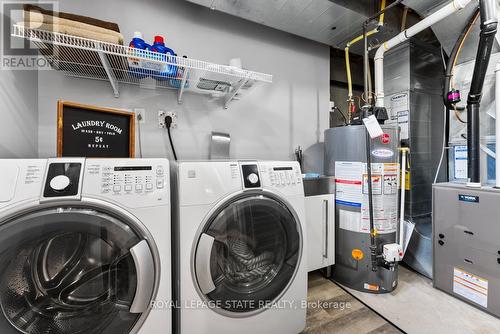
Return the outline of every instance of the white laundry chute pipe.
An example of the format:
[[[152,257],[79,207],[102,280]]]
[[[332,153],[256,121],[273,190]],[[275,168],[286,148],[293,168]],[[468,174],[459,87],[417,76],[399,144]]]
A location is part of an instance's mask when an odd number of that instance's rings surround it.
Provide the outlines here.
[[[384,64],[384,53],[390,49],[398,45],[424,30],[452,14],[466,7],[471,2],[478,3],[478,0],[454,0],[443,7],[411,27],[403,31],[393,38],[385,42],[377,49],[374,60],[375,66],[375,85],[376,107],[384,107],[384,78],[383,74]]]
[[[500,61],[496,64],[495,71],[495,79],[496,77],[495,84],[495,135],[496,139],[495,144],[495,152],[499,152],[500,142]],[[496,183],[496,188],[500,188],[500,159],[497,153],[495,159],[496,172],[495,173]]]

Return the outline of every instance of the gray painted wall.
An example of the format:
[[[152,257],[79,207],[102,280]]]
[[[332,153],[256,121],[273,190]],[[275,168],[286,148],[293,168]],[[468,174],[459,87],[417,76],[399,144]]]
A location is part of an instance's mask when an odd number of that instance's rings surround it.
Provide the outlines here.
[[[306,170],[322,171],[322,152],[319,144],[323,139],[323,132],[328,126],[330,50],[327,46],[182,1],[153,0],[149,1],[118,0],[102,1],[97,0],[77,1],[63,0],[59,2],[60,10],[118,22],[127,42],[135,30],[142,31],[147,40],[151,40],[154,34],[164,34],[167,45],[180,54],[203,60],[227,64],[230,58],[241,57],[245,68],[272,74],[274,78],[274,83],[257,87],[239,101],[234,102],[228,110],[224,110],[219,102],[197,95],[185,95],[183,105],[177,105],[175,91],[165,90],[150,90],[122,84],[120,99],[113,98],[109,83],[68,77],[52,71],[39,72],[39,153],[41,157],[54,156],[56,151],[56,100],[61,99],[96,105],[128,109],[146,108],[146,123],[142,125],[143,157],[170,156],[166,131],[157,128],[157,110],[176,111],[178,116],[179,126],[172,133],[179,159],[208,159],[210,132],[215,131],[229,132],[232,138],[231,157],[239,159],[292,159],[295,147],[301,145],[306,151]]]
[[[37,75],[37,71],[23,70],[0,70],[0,158],[36,158],[38,155],[38,124],[37,101],[38,94]],[[4,19],[10,19],[10,13],[3,13],[2,5],[0,8],[0,16]]]

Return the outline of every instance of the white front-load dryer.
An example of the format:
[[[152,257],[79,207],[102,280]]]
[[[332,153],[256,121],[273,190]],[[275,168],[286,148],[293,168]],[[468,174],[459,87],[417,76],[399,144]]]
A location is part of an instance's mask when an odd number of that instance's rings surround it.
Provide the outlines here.
[[[153,306],[171,301],[171,259],[169,161],[162,159],[102,159],[61,158],[57,159],[15,160],[0,160],[0,334],[34,333],[69,334],[75,333],[140,334],[171,333],[171,308]]]
[[[307,269],[305,256],[304,195],[300,168],[297,162],[210,161],[206,162],[180,162],[177,171],[177,196],[178,212],[176,216],[177,260],[177,279],[180,285],[179,293],[176,297],[176,330],[183,334],[254,334],[297,334],[305,328],[307,293]]]

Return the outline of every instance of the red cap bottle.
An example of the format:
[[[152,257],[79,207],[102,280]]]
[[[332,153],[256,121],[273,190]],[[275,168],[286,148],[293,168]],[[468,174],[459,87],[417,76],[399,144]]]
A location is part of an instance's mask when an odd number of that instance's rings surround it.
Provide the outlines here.
[[[158,35],[154,37],[154,43],[157,43],[164,44],[164,37],[159,35]]]

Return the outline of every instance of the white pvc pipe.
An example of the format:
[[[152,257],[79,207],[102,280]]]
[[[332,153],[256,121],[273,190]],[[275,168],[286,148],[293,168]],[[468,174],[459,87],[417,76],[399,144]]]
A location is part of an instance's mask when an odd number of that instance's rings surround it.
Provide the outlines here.
[[[499,152],[500,144],[500,61],[496,64],[495,73],[496,78],[495,85],[495,118],[496,146],[496,152]],[[496,187],[500,189],[500,158],[496,155],[496,183]]]
[[[375,62],[375,82],[376,104],[377,107],[384,107],[384,84],[383,69],[384,53],[395,46],[407,40],[413,36],[452,14],[466,7],[469,3],[473,1],[477,3],[478,0],[453,0],[442,8],[430,15],[411,27],[405,30],[393,38],[387,41],[377,49],[374,60]]]
[[[399,236],[399,240],[398,242],[404,250],[403,240],[404,242],[404,226],[405,208],[406,174],[406,161],[408,148],[402,149],[401,173],[401,192],[400,213]]]

